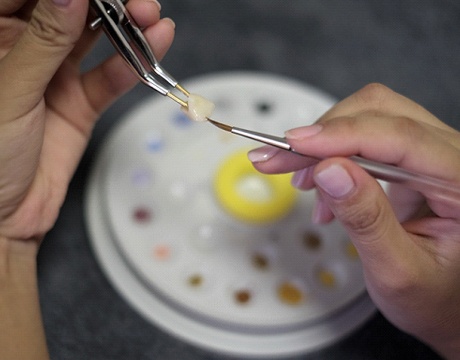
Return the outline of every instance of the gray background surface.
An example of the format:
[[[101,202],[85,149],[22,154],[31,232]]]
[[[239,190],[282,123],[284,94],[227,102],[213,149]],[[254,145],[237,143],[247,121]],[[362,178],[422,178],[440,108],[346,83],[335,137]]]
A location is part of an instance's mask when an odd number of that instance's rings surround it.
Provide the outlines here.
[[[417,101],[451,126],[460,128],[460,5],[454,0],[236,0],[162,0],[162,14],[176,20],[176,40],[162,64],[180,80],[211,72],[233,70],[256,70],[289,76],[315,86],[340,99],[371,82],[380,82]],[[159,330],[143,319],[115,292],[102,272],[91,250],[83,218],[83,196],[86,179],[101,142],[122,115],[129,111],[144,97],[151,94],[144,86],[138,86],[105,113],[95,130],[94,136],[73,180],[56,226],[47,236],[39,255],[39,280],[44,318],[52,359],[219,359],[223,357],[190,346]],[[380,315],[376,315],[366,326],[333,347],[294,359],[438,359],[424,345],[397,330]],[[90,67],[113,52],[109,43],[103,39],[84,65]]]

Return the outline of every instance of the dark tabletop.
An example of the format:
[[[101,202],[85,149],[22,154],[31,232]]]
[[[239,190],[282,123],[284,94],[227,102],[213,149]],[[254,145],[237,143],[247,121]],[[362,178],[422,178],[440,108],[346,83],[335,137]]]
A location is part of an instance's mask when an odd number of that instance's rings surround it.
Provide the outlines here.
[[[207,73],[232,70],[251,70],[275,73],[297,79],[321,89],[341,100],[369,82],[380,82],[420,103],[446,123],[460,129],[460,4],[455,0],[231,0],[162,0],[162,15],[174,18],[177,26],[175,42],[163,62],[164,67],[180,80]],[[151,93],[145,86],[138,86],[109,109],[98,123],[92,140],[71,184],[67,198],[55,227],[46,237],[39,255],[39,280],[43,314],[52,359],[219,359],[223,357],[190,346],[154,327],[134,311],[114,290],[103,273],[90,247],[83,216],[83,196],[87,177],[102,141],[120,117]],[[377,313],[364,327],[333,347],[294,359],[392,359],[438,359],[430,350],[413,338],[399,331]],[[84,65],[90,67],[114,51],[103,38]]]

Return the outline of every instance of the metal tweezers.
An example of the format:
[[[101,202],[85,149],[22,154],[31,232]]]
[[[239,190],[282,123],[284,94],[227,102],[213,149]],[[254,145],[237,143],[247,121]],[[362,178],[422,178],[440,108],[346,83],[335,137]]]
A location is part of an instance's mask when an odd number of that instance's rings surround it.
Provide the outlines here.
[[[172,92],[176,89],[188,98],[191,94],[160,66],[141,30],[125,7],[128,0],[91,0],[91,5],[96,17],[90,24],[90,28],[95,30],[102,26],[109,39],[128,65],[142,82],[159,93],[170,98],[183,107],[188,107],[188,103]],[[359,165],[377,179],[401,184],[435,198],[460,202],[460,189],[438,179],[415,173],[392,165],[375,162],[358,156],[351,156],[350,159]],[[301,156],[308,156],[296,152],[287,142],[285,138],[275,136],[231,126],[209,119],[210,123],[228,132],[283,149],[297,154]]]
[[[389,182],[400,184],[404,186],[423,193],[427,198],[448,201],[458,203],[460,202],[460,189],[447,182],[428,176],[419,174],[393,165],[373,161],[357,156],[348,157],[375,178]],[[312,158],[309,156],[295,151],[285,138],[245,129],[224,124],[208,118],[209,122],[219,128],[230,133],[285,150],[298,155]]]
[[[188,98],[190,93],[183,87],[169,74],[163,69],[155,57],[152,50],[139,27],[135,22],[127,10],[125,6],[128,0],[91,0],[91,6],[96,16],[95,20],[90,23],[90,29],[95,30],[102,26],[107,36],[128,65],[142,82],[159,93],[170,98],[183,107],[187,107],[187,101],[182,99],[170,91],[177,89]]]

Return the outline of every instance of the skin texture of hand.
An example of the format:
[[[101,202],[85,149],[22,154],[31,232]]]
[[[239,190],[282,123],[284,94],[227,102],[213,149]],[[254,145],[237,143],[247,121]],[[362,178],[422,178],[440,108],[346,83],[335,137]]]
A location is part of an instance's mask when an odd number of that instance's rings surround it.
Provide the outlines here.
[[[43,359],[48,357],[41,323],[36,285],[36,255],[41,239],[54,224],[72,176],[86,146],[96,120],[107,106],[137,83],[137,79],[118,56],[108,59],[86,74],[80,73],[80,64],[98,36],[87,28],[88,0],[1,0],[0,5],[0,233],[0,359]],[[171,44],[174,34],[174,23],[168,19],[160,19],[160,7],[156,1],[131,0],[127,6],[137,23],[142,27],[158,58],[162,58]]]
[[[69,181],[85,148],[95,122],[103,110],[115,99],[133,86],[138,81],[119,57],[111,58],[87,74],[80,74],[80,62],[90,49],[96,36],[84,28],[89,7],[87,1],[61,0],[57,5],[50,0],[39,1],[31,16],[30,6],[33,1],[7,0],[0,5],[1,20],[0,35],[0,75],[2,85],[0,89],[0,165],[0,235],[19,239],[40,238],[53,225],[66,192]],[[145,34],[152,42],[155,51],[161,59],[171,42],[173,35],[173,24],[167,20],[159,20],[159,11],[156,2],[141,0],[134,0],[129,2],[129,8],[140,26],[146,27]]]
[[[313,216],[315,223],[326,223],[336,218],[343,224],[359,253],[363,264],[365,280],[369,294],[384,315],[399,328],[421,339],[448,359],[459,359],[460,350],[460,199],[442,200],[429,193],[422,194],[394,185],[390,186],[387,196],[378,182],[347,157],[354,155],[389,164],[434,177],[460,188],[460,134],[440,121],[419,105],[379,84],[371,84],[334,106],[316,124],[287,131],[285,136],[296,151],[312,157],[303,157],[281,150],[265,147],[251,151],[248,156],[258,170],[265,173],[278,173],[295,172],[292,184],[302,190],[317,188],[318,199]]]

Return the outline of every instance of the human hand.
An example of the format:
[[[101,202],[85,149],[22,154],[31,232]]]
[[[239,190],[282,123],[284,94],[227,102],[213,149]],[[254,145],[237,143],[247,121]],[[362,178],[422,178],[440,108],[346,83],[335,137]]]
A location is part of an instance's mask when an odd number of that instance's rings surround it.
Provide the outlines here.
[[[80,73],[80,63],[95,42],[97,35],[87,28],[88,1],[66,0],[5,0],[0,3],[0,222],[0,237],[12,239],[40,239],[53,225],[66,193],[69,182],[85,148],[95,122],[103,110],[114,100],[132,87],[138,81],[119,56],[112,57],[85,74]],[[155,53],[160,59],[165,53],[173,40],[174,24],[167,19],[160,19],[158,2],[145,0],[130,0],[127,7],[152,45]]]
[[[80,73],[80,63],[95,41],[98,34],[89,31],[85,24],[88,11],[88,0],[1,0],[0,5],[0,291],[0,359],[48,359],[48,354],[40,312],[36,273],[36,256],[42,236],[53,226],[66,193],[71,178],[85,148],[95,122],[107,106],[135,84],[137,80],[119,56],[112,57],[85,74]],[[171,45],[175,25],[167,19],[160,20],[158,2],[145,0],[130,0],[127,7],[152,45],[157,56],[161,58]]]
[[[351,238],[362,260],[364,275],[369,294],[382,313],[398,327],[424,341],[447,358],[457,358],[460,351],[460,247],[460,200],[445,200],[391,185],[387,196],[377,181],[346,157],[358,155],[371,160],[390,164],[439,179],[460,188],[460,134],[440,121],[426,110],[408,99],[380,85],[368,86],[339,103],[324,115],[316,124],[287,131],[285,136],[293,149],[312,158],[304,157],[269,147],[263,147],[250,152],[248,156],[258,170],[265,173],[294,172],[293,184],[300,189],[318,189],[318,198],[313,217],[314,222],[326,223],[335,218],[341,222]]]

